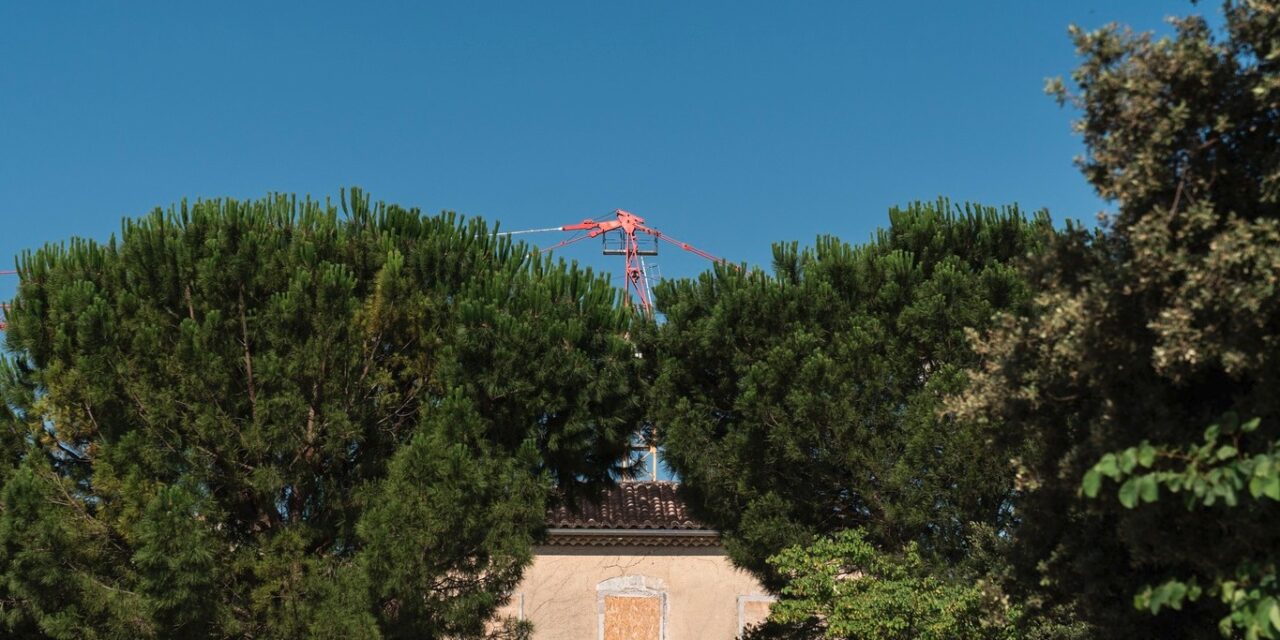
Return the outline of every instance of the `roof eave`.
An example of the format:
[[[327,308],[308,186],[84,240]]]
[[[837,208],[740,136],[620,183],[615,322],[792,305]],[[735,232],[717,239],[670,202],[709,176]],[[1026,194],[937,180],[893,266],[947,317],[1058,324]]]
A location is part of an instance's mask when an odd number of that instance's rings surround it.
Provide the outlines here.
[[[649,529],[627,528],[548,528],[547,533],[551,536],[585,536],[630,537],[651,537],[656,536],[702,538],[712,538],[720,536],[717,531],[706,529]]]

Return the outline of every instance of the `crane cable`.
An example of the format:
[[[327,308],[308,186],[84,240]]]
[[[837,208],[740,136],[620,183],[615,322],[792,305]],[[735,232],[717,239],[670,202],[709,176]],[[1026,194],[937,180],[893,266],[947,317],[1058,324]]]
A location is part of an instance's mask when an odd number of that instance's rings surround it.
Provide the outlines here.
[[[537,233],[558,231],[562,231],[563,227],[553,227],[549,228],[533,229],[526,230],[499,232],[495,234],[499,236],[516,235],[533,233]]]

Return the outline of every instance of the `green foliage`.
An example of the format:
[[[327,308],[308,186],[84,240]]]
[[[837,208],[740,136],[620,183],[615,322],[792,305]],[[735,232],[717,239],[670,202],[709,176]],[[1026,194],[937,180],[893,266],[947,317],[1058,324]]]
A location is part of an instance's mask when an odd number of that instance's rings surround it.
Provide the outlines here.
[[[1127,509],[1158,501],[1161,486],[1171,494],[1185,493],[1184,503],[1189,511],[1209,508],[1220,502],[1228,508],[1249,508],[1240,498],[1280,501],[1280,441],[1271,441],[1264,450],[1247,454],[1245,437],[1259,428],[1260,420],[1256,418],[1240,423],[1235,413],[1229,413],[1205,430],[1202,444],[1178,449],[1154,446],[1146,441],[1117,453],[1108,453],[1083,476],[1082,490],[1090,499],[1098,495],[1104,477],[1121,483],[1118,494],[1120,503]],[[1277,582],[1275,552],[1268,551],[1255,558],[1247,558],[1230,573],[1208,576],[1208,584],[1202,587],[1198,578],[1170,579],[1156,586],[1146,585],[1135,595],[1134,605],[1155,614],[1164,608],[1181,609],[1185,602],[1194,602],[1205,594],[1216,596],[1230,611],[1218,624],[1224,636],[1238,628],[1249,640],[1280,637],[1280,586]]]
[[[139,615],[139,598],[120,587],[121,579],[128,571],[127,565],[108,565],[110,549],[101,527],[94,526],[83,509],[70,512],[51,510],[50,505],[77,507],[68,497],[74,489],[68,482],[34,463],[34,457],[9,474],[0,496],[0,570],[4,571],[5,622],[13,635],[30,637],[87,638],[125,636],[145,630],[148,625]],[[99,573],[85,570],[100,564],[106,564]]]
[[[1246,490],[1251,497],[1280,500],[1280,461],[1277,457],[1277,442],[1272,442],[1266,450],[1249,456],[1241,450],[1243,436],[1256,430],[1261,419],[1255,418],[1240,424],[1234,413],[1228,413],[1222,420],[1206,429],[1203,444],[1176,450],[1155,446],[1146,441],[1117,453],[1108,453],[1083,476],[1082,490],[1090,499],[1098,494],[1103,476],[1122,483],[1118,493],[1120,504],[1129,509],[1158,500],[1160,486],[1172,494],[1186,492],[1186,505],[1192,509],[1198,505],[1211,508],[1220,498],[1226,506],[1234,507],[1239,504],[1238,496]],[[1174,469],[1135,473],[1139,469],[1151,469],[1166,461],[1176,463],[1179,467]],[[1220,441],[1224,436],[1230,438],[1229,443]]]
[[[657,303],[667,320],[639,337],[649,365],[655,367],[650,406],[669,463],[681,475],[683,494],[698,517],[721,531],[731,558],[776,590],[786,582],[765,560],[782,550],[843,529],[862,529],[868,540],[886,549],[900,549],[914,540],[928,559],[963,560],[973,522],[999,529],[1007,523],[1011,473],[997,433],[941,417],[939,399],[963,382],[962,369],[974,360],[964,332],[986,327],[995,312],[1023,307],[1031,294],[1014,263],[1040,247],[1052,230],[1045,216],[1029,221],[1015,208],[956,207],[942,201],[890,211],[891,226],[865,245],[856,247],[827,236],[801,252],[795,244],[775,246],[774,274],[721,267],[694,280],[665,281],[656,290]]]
[[[1082,60],[1071,90],[1061,82],[1050,88],[1082,111],[1078,126],[1088,150],[1081,167],[1098,192],[1118,204],[1118,213],[1093,231],[1071,225],[1030,270],[1037,296],[1028,318],[1006,317],[977,347],[984,363],[972,372],[970,387],[950,404],[960,419],[984,421],[1022,443],[1012,557],[1019,597],[1038,603],[1037,616],[1068,612],[1093,626],[1093,634],[1120,637],[1211,638],[1221,635],[1217,621],[1234,614],[1232,604],[1201,598],[1152,617],[1148,598],[1132,608],[1134,592],[1172,580],[1209,586],[1251,565],[1271,566],[1280,543],[1275,501],[1244,499],[1267,494],[1269,478],[1254,479],[1280,430],[1280,226],[1277,196],[1280,144],[1280,9],[1274,1],[1225,2],[1221,35],[1199,18],[1174,20],[1175,35],[1158,39],[1112,26],[1092,33],[1072,30]],[[1219,432],[1205,441],[1203,428],[1228,412],[1259,418],[1253,434]],[[1115,500],[1090,500],[1109,478],[1122,480]],[[1177,489],[1183,500],[1163,499]]]
[[[416,435],[392,457],[389,474],[356,528],[365,548],[361,557],[381,609],[388,612],[389,625],[398,637],[436,637],[460,633],[480,635],[491,612],[516,585],[532,556],[531,547],[544,519],[548,485],[529,470],[536,468],[536,450],[531,442],[517,453],[516,460],[494,455],[483,438],[482,422],[462,394],[452,394],[428,417]],[[464,508],[472,503],[489,505],[484,511]],[[406,546],[405,539],[419,541]]]
[[[150,608],[148,615],[157,630],[184,635],[194,635],[204,632],[216,621],[216,601],[208,599],[208,594],[219,587],[219,567],[214,556],[214,536],[195,493],[179,485],[171,485],[159,489],[148,502],[134,530],[136,541],[131,561],[137,572],[135,589],[144,604]]]
[[[859,530],[849,530],[817,539],[812,545],[791,547],[768,560],[787,580],[779,601],[773,605],[770,621],[784,625],[814,625],[822,638],[874,638],[886,640],[981,640],[1011,637],[1006,616],[1017,613],[983,589],[983,585],[970,582],[963,584],[944,581],[923,561],[914,542],[908,545],[901,557],[880,553]]]
[[[633,318],[605,277],[532,254],[527,247],[496,236],[482,222],[382,205],[355,191],[337,207],[309,200],[203,201],[125,221],[120,236],[102,244],[77,239],[20,257],[21,283],[4,337],[11,356],[0,367],[0,504],[0,616],[9,635],[54,637],[475,637],[529,560],[553,486],[572,496],[610,483],[626,454],[639,409],[631,399],[636,363],[627,335]]]
[[[1274,0],[1224,0],[1225,38],[1217,39],[1204,17],[1170,18],[1176,35],[1160,39],[1113,24],[1090,33],[1072,25],[1070,33],[1082,62],[1070,78],[1079,90],[1072,91],[1062,79],[1051,80],[1047,89],[1062,104],[1070,104],[1084,114],[1075,124],[1089,152],[1078,164],[1101,196],[1123,204],[1114,225],[1124,229],[1157,209],[1210,200],[1222,213],[1231,212],[1248,217],[1280,213],[1280,123],[1273,112],[1280,97],[1280,79],[1275,72],[1280,61],[1280,43],[1275,39],[1277,18]]]

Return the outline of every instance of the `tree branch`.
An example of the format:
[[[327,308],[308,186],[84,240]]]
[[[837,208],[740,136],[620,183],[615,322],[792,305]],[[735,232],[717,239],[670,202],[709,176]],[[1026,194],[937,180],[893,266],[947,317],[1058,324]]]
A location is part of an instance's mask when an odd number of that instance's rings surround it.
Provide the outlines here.
[[[244,288],[241,284],[238,296],[240,325],[242,335],[241,339],[244,352],[244,359],[247,381],[247,388],[250,402],[251,416],[255,422],[257,421],[256,400],[256,389],[252,365],[252,360],[247,329],[246,311],[244,299]]]

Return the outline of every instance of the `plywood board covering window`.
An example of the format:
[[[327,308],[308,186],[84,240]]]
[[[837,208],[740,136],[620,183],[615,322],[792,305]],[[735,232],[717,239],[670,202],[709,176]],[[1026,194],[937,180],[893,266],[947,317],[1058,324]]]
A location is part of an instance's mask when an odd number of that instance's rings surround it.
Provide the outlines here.
[[[661,640],[662,600],[660,596],[606,595],[604,601],[604,640]]]
[[[640,575],[624,575],[605,580],[597,584],[597,603],[599,640],[666,640],[667,609],[668,605],[666,585],[662,579]]]

